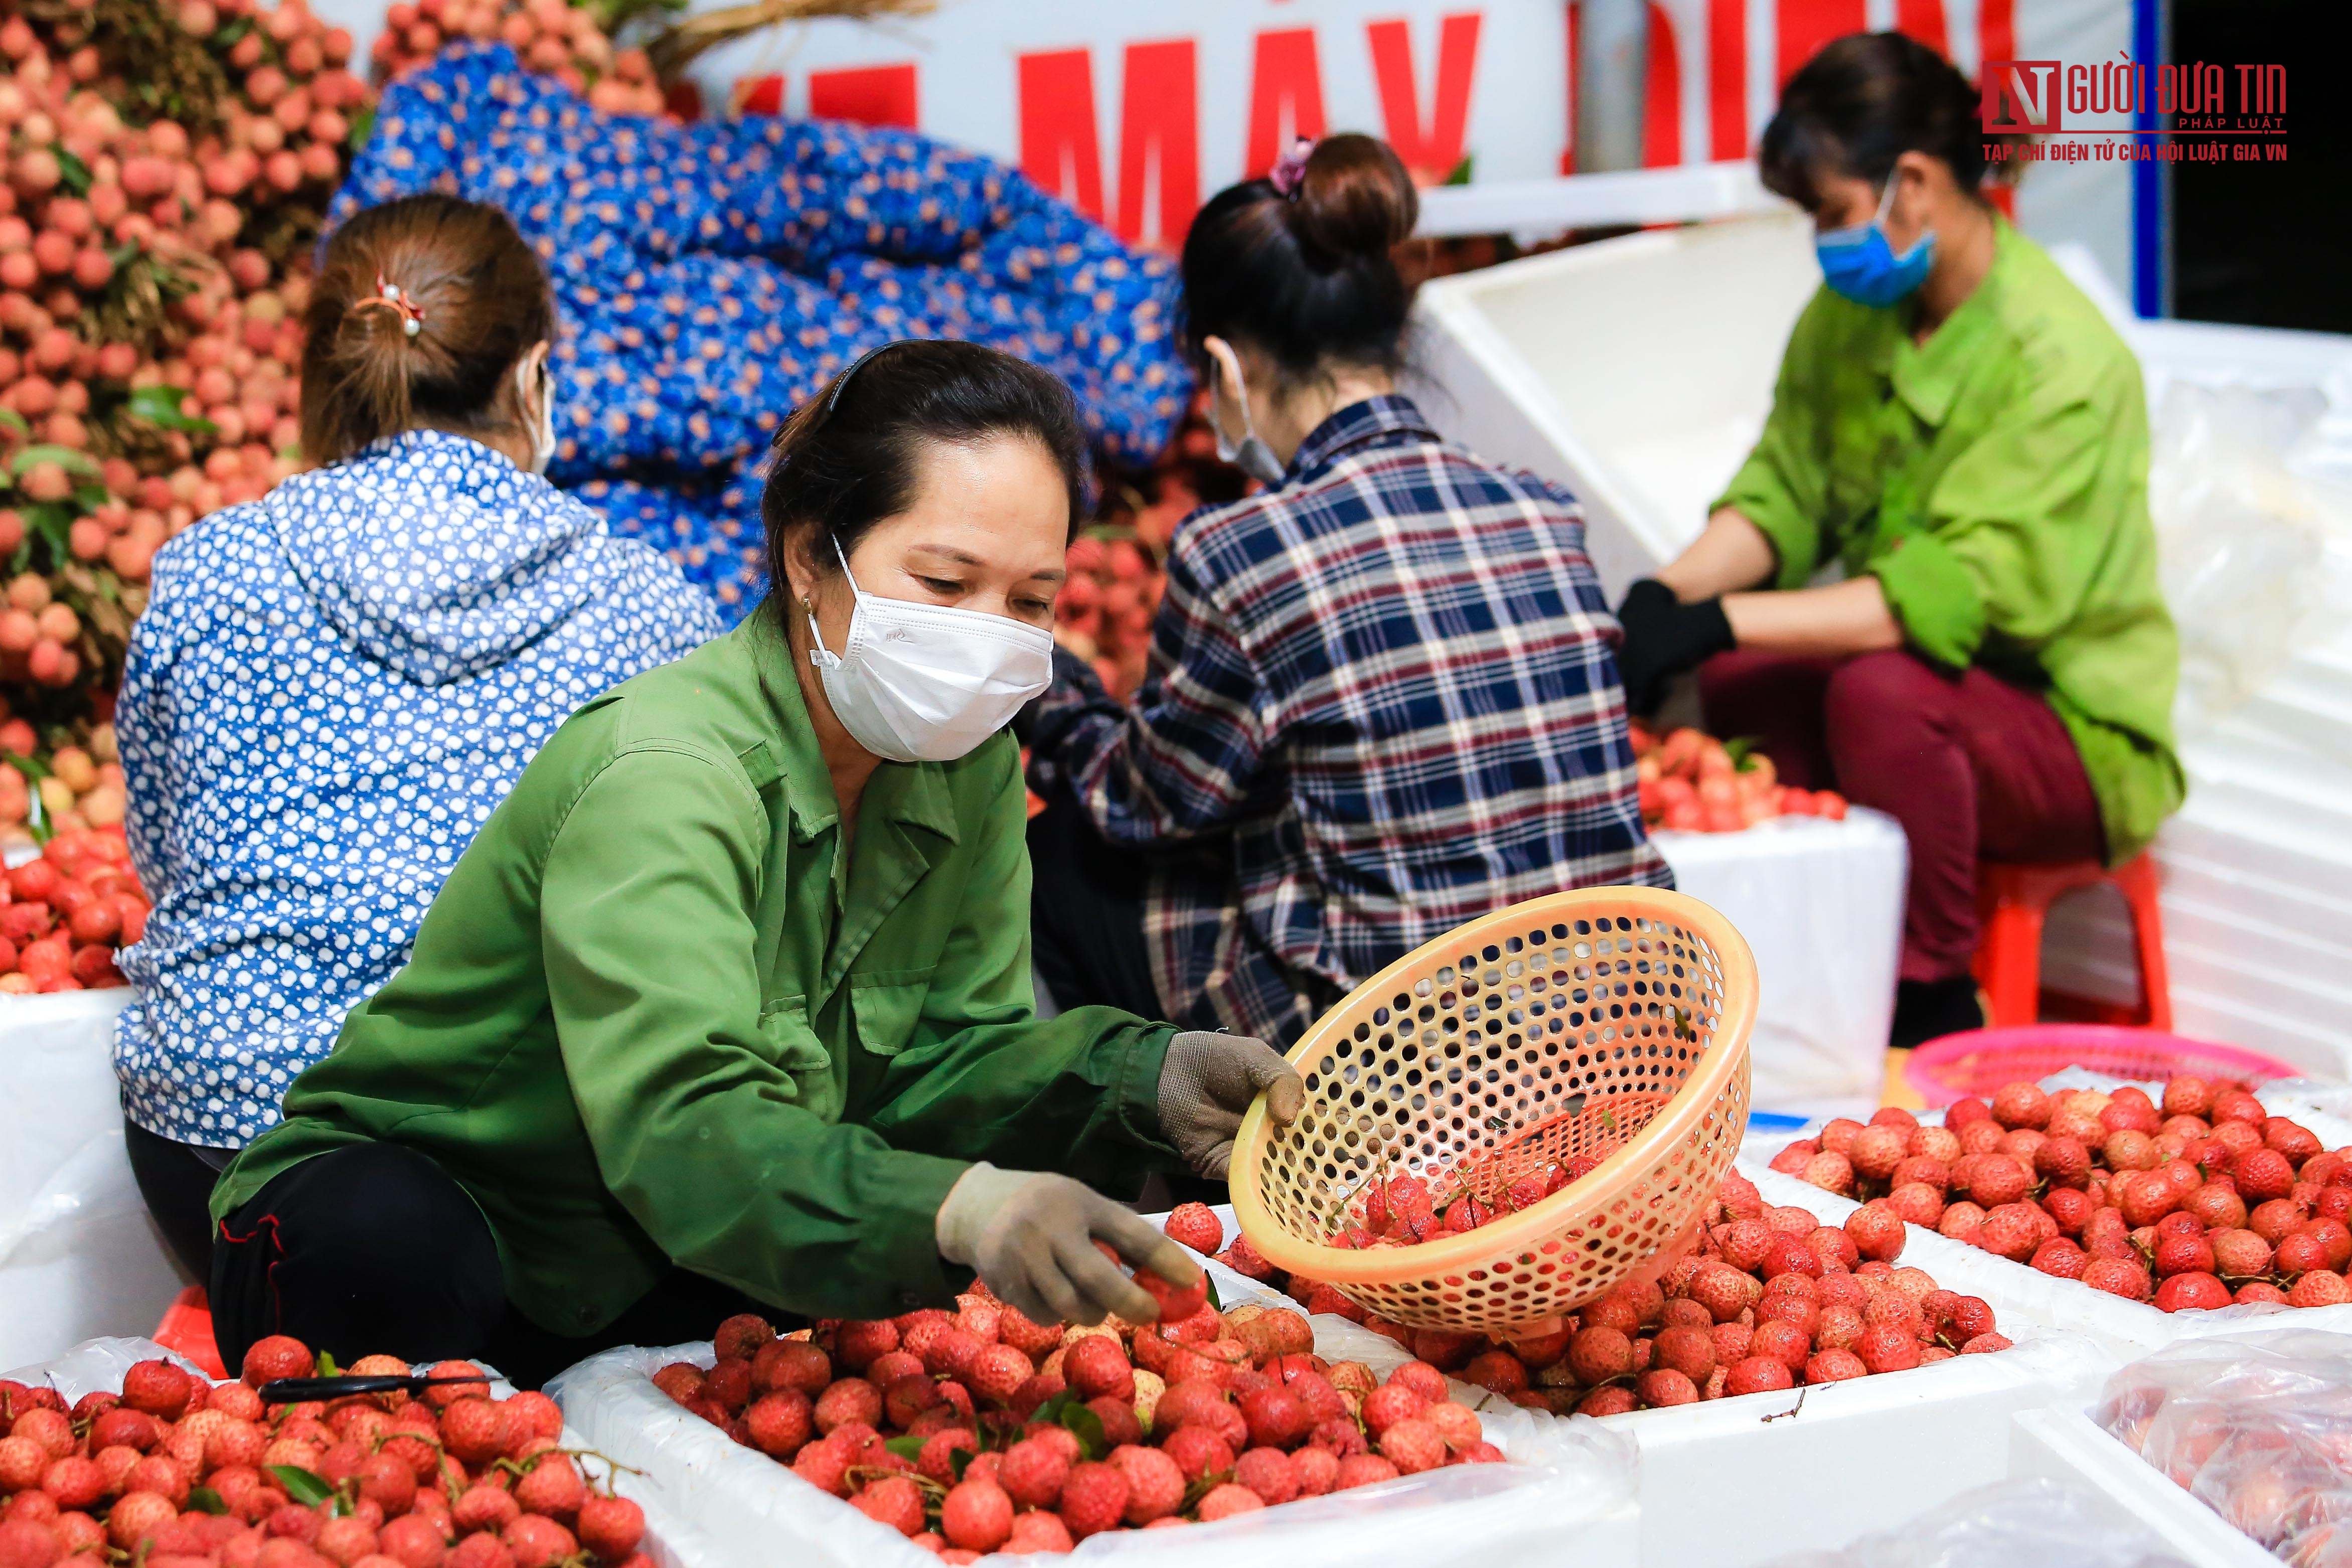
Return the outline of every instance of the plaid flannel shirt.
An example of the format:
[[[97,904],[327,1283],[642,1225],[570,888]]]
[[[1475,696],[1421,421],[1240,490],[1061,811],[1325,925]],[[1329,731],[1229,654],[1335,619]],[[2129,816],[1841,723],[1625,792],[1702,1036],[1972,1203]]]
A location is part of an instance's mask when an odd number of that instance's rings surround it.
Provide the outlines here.
[[[1129,706],[1109,700],[1083,662],[1063,654],[1033,731],[1033,780],[1047,794],[1063,780],[1108,841],[1154,850],[1145,931],[1160,1001],[1174,1021],[1289,1043],[1347,990],[1418,946],[1486,911],[1554,890],[1606,883],[1672,884],[1642,822],[1612,618],[1583,547],[1580,506],[1562,489],[1444,444],[1408,398],[1383,395],[1343,408],[1307,436],[1277,489],[1189,517],[1173,541],[1146,676]]]

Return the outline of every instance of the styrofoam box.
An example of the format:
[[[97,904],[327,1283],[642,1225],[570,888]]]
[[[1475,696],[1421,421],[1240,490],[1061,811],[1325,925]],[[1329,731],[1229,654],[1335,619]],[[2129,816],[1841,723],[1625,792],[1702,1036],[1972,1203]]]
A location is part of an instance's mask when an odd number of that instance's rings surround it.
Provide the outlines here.
[[[1489,1568],[1496,1562],[1543,1560],[1565,1568],[1633,1568],[1639,1560],[1640,1514],[1633,1491],[1633,1458],[1611,1434],[1595,1432],[1528,1445],[1549,1450],[1520,1464],[1454,1467],[1174,1531],[1114,1531],[1090,1538],[1060,1562],[1114,1561],[1133,1568],[1217,1562],[1228,1568],[1293,1568],[1298,1563],[1389,1558],[1442,1568]],[[800,1568],[922,1568],[937,1560],[887,1527],[809,1486],[783,1467],[678,1407],[650,1383],[652,1372],[674,1359],[709,1365],[712,1348],[705,1342],[667,1349],[606,1351],[569,1369],[548,1386],[572,1426],[597,1452],[636,1471],[649,1493],[671,1514],[693,1519],[709,1547],[708,1568],[753,1568],[781,1561]]]
[[[2078,1409],[2049,1409],[2020,1413],[2013,1420],[2008,1456],[2010,1475],[2020,1477],[2042,1476],[2080,1484],[2105,1497],[2161,1535],[2172,1550],[2195,1568],[2278,1568],[2276,1559],[2188,1492],[2176,1486]]]
[[[1968,1489],[2003,1479],[2006,1435],[2018,1413],[2049,1407],[2077,1408],[2095,1396],[2114,1363],[2082,1342],[2051,1335],[1999,1354],[1958,1357],[1919,1369],[1780,1394],[1751,1395],[1608,1418],[1634,1436],[1641,1449],[1642,1561],[1646,1568],[1740,1568],[1801,1548],[1831,1546],[1859,1533],[1893,1528]]]
[[[2183,1339],[2291,1326],[2352,1332],[2352,1305],[2299,1310],[2261,1305],[2173,1313],[2052,1276],[1916,1226],[1906,1226],[1907,1238],[1900,1262],[1924,1268],[1948,1288],[1986,1300],[2007,1332],[2011,1321],[2089,1338],[2126,1361]],[[1770,1204],[1810,1208],[1827,1224],[1839,1225],[1861,1205],[1767,1167],[1770,1152],[1800,1133],[1791,1133],[1770,1142],[1769,1149],[1744,1143],[1737,1166],[1754,1182]],[[2332,1147],[2341,1146],[2346,1130],[2327,1117],[2306,1110],[2296,1117]]]
[[[1517,465],[1568,486],[1585,505],[1588,551],[1611,598],[1673,557],[1703,528],[1706,508],[1759,437],[1789,331],[1820,281],[1808,220],[1792,209],[1787,214],[1633,235],[1432,281],[1420,291],[1422,384],[1410,387],[1438,427],[1490,460]]]
[[[70,1403],[95,1392],[119,1393],[125,1373],[137,1363],[158,1359],[170,1361],[191,1373],[202,1374],[193,1363],[154,1342],[140,1337],[97,1337],[79,1342],[40,1364],[16,1368],[4,1374],[13,1382],[53,1387]],[[723,1568],[705,1537],[683,1518],[669,1511],[642,1477],[622,1471],[602,1476],[592,1460],[587,1469],[592,1480],[609,1479],[616,1492],[639,1503],[646,1515],[645,1551],[658,1568]],[[590,1447],[577,1431],[567,1426],[559,1439],[565,1449],[578,1451]],[[496,1397],[508,1397],[516,1391],[490,1368],[490,1390]]]
[[[2078,1409],[2093,1399],[2118,1364],[2113,1354],[2084,1337],[2050,1331],[2018,1314],[2001,1313],[2003,1330],[2021,1342],[2007,1353],[1959,1357],[1908,1372],[1795,1391],[1749,1395],[1606,1418],[1598,1424],[1633,1436],[1640,1450],[1641,1560],[1645,1568],[1744,1568],[1791,1550],[1832,1545],[1866,1531],[1894,1528],[1963,1491],[2003,1479],[2010,1422],[2019,1411],[2055,1405]],[[1362,1361],[1382,1373],[1410,1356],[1392,1342],[1334,1315],[1311,1318],[1320,1355]],[[1559,1421],[1456,1383],[1454,1397],[1478,1410],[1490,1427]],[[1255,1288],[1220,1268],[1215,1270],[1221,1300]],[[1918,1463],[1923,1443],[1933,1442],[1936,1463]],[[1790,1205],[1797,1200],[1784,1192],[1770,1201]],[[1236,1234],[1225,1210],[1226,1236]]]

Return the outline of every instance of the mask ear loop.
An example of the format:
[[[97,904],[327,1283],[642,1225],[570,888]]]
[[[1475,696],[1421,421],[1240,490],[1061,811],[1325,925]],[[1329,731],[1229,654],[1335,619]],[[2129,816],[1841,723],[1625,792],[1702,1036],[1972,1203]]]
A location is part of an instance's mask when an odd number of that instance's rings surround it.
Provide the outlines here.
[[[1234,401],[1240,408],[1243,423],[1243,436],[1232,444],[1236,451],[1245,443],[1256,438],[1244,376],[1236,353],[1230,366],[1222,359],[1213,360],[1221,374],[1231,374]]]
[[[813,600],[803,595],[803,604],[814,646],[810,655],[812,664],[821,668],[838,668],[842,662],[841,657],[826,648],[814,610]],[[863,591],[856,582],[837,537],[831,540],[834,544],[837,560],[856,600],[863,600]]]

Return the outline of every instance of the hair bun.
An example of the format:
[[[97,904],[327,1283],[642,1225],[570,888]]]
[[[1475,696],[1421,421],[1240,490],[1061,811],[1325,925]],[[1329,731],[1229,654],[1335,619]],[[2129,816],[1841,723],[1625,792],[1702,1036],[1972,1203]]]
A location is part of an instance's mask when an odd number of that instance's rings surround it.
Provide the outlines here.
[[[1306,246],[1336,266],[1368,258],[1385,260],[1390,251],[1410,237],[1418,219],[1418,193],[1400,159],[1388,143],[1360,133],[1344,133],[1321,140],[1308,156],[1292,209],[1293,227]]]

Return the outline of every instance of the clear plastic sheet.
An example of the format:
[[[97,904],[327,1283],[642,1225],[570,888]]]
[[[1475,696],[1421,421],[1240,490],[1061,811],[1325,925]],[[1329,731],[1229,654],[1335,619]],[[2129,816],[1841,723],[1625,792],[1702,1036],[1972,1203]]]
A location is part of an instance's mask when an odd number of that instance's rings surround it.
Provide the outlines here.
[[[2111,1502],[2085,1488],[2043,1477],[2008,1480],[1964,1493],[1896,1531],[1865,1535],[1840,1551],[1805,1551],[1773,1559],[1766,1568],[2185,1568],[2185,1563],[2153,1534]]]
[[[1578,1555],[1579,1563],[1632,1563],[1638,1454],[1632,1439],[1589,1421],[1533,1423],[1496,1442],[1512,1458],[1505,1465],[1458,1466],[1179,1531],[1109,1532],[1081,1542],[1072,1560],[1118,1559],[1132,1568],[1216,1562],[1220,1568],[1297,1568],[1298,1563],[1380,1559],[1475,1568],[1550,1551],[1584,1526],[1597,1526],[1595,1542],[1621,1541],[1622,1552]],[[936,1568],[937,1558],[676,1405],[650,1382],[652,1373],[676,1360],[711,1364],[711,1346],[702,1342],[665,1349],[622,1349],[600,1354],[565,1372],[547,1388],[589,1447],[643,1473],[640,1479],[666,1512],[695,1520],[716,1564],[790,1562],[796,1568]]]
[[[2352,1563],[2352,1336],[2303,1328],[2179,1343],[2117,1372],[2091,1414],[2094,1420],[2165,1476],[2280,1559],[2305,1568]]]
[[[131,992],[112,990],[0,998],[0,1058],[9,1063],[9,1097],[0,1122],[0,1363],[30,1363],[96,1336],[152,1332],[184,1280],[146,1212],[125,1153],[120,1088],[111,1067],[114,1019]]]
[[[2352,491],[2317,462],[2328,398],[2317,385],[2258,389],[2174,382],[2155,412],[2148,494],[2158,542],[2161,580],[2181,637],[2179,716],[2184,734],[2207,728],[2257,692],[2300,651],[2336,636],[2352,607]]]

